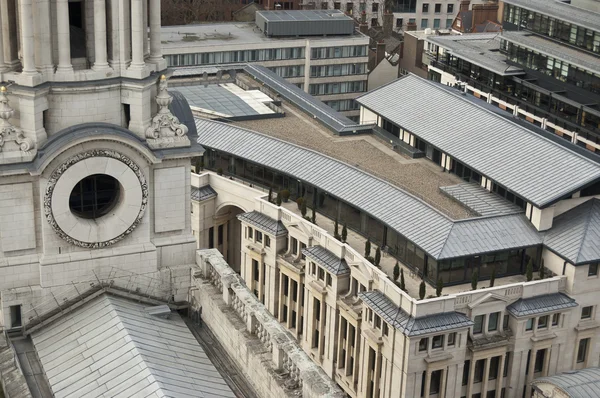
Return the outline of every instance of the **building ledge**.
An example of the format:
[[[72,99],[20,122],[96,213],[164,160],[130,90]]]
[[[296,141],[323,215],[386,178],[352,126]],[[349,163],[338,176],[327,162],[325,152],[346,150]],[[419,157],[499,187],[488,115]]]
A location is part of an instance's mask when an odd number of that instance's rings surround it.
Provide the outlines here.
[[[469,348],[474,352],[494,348],[505,346],[509,344],[509,341],[512,336],[512,332],[508,329],[497,334],[489,336],[482,337],[469,341],[468,344]]]
[[[327,291],[325,286],[317,281],[314,281],[314,280],[310,282],[309,285],[313,290],[314,292],[320,294],[323,298],[327,293]]]
[[[534,342],[536,342],[548,340],[556,338],[558,336],[554,333],[547,333],[547,334],[532,336],[531,339]]]
[[[264,256],[265,252],[264,248],[253,243],[249,243],[246,247],[250,250],[262,256],[263,254]]]
[[[578,332],[592,329],[600,327],[600,322],[596,321],[590,321],[584,321],[579,323],[575,328]]]
[[[434,355],[430,355],[424,358],[424,360],[428,363],[433,363],[452,359],[453,355],[449,353],[441,353]]]
[[[378,331],[372,328],[366,328],[362,330],[362,331],[365,336],[368,340],[377,344],[378,345],[382,345],[383,343],[382,337]]]

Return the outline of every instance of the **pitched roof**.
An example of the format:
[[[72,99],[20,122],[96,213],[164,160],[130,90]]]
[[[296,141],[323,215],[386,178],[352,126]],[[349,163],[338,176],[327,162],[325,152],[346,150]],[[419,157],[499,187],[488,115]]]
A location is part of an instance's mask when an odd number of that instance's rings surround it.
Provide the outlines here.
[[[462,95],[434,82],[410,74],[357,98],[360,104],[409,131],[452,157],[540,208],[545,207],[600,179],[600,164],[589,159],[539,134],[533,130],[514,122],[491,111],[484,106],[468,100]]]
[[[552,229],[547,232],[543,242],[548,248],[567,260],[576,265],[600,261],[600,199],[593,198],[566,212],[560,215],[554,219]]]
[[[382,293],[378,291],[359,292],[359,296],[367,306],[377,313],[379,316],[391,326],[401,331],[408,336],[416,336],[454,329],[470,327],[474,323],[465,314],[458,312],[446,312],[415,318],[409,315],[396,305],[386,296]]]
[[[281,221],[276,220],[257,211],[251,211],[253,212],[244,213],[237,216],[238,219],[254,226],[260,229],[269,234],[276,236],[280,236],[286,234],[287,230]]]
[[[595,367],[578,370],[574,370],[548,377],[543,377],[536,379],[532,382],[533,386],[545,384],[547,383],[555,386],[564,393],[567,397],[576,398],[596,398],[599,396],[600,386],[600,368]]]
[[[358,208],[384,223],[408,239],[431,256],[437,259],[474,254],[541,244],[541,237],[526,218],[520,214],[495,217],[485,217],[455,222],[421,200],[387,182],[347,164],[317,152],[249,130],[215,121],[196,119],[199,135],[198,142],[204,146],[228,153],[266,166],[311,184]]]
[[[346,274],[351,270],[345,260],[338,257],[330,251],[322,246],[316,245],[303,249],[302,251],[304,255],[319,265],[325,268],[326,270],[335,275]]]
[[[168,319],[149,315],[142,304],[104,294],[36,332],[31,337],[54,396],[58,397],[107,396],[177,397],[183,396],[206,397],[236,397],[230,389],[178,314],[173,312]]]
[[[505,3],[510,4],[553,17],[560,21],[569,22],[573,24],[591,29],[600,32],[600,13],[591,11],[587,9],[579,8],[565,2],[556,0],[505,0]]]
[[[197,201],[203,201],[213,197],[217,197],[217,193],[210,185],[206,185],[198,188],[192,186],[191,193],[191,199]]]
[[[562,293],[555,293],[551,294],[536,296],[528,298],[522,298],[507,307],[507,311],[516,317],[523,317],[540,314],[553,311],[556,311],[577,306],[575,300]]]

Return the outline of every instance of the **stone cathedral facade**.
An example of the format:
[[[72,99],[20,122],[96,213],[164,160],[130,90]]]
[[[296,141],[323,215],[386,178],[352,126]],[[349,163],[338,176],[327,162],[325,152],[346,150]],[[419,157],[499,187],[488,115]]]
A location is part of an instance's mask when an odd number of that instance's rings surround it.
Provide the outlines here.
[[[78,289],[77,284],[98,280],[98,269],[112,268],[133,274],[160,274],[162,270],[191,265],[194,261],[195,243],[190,224],[190,157],[202,154],[203,150],[188,134],[194,134],[168,109],[173,99],[167,88],[166,64],[160,51],[160,0],[97,0],[68,2],[64,0],[0,0],[0,284],[3,327],[9,329],[20,326],[36,315],[36,307],[65,294],[66,287]]]

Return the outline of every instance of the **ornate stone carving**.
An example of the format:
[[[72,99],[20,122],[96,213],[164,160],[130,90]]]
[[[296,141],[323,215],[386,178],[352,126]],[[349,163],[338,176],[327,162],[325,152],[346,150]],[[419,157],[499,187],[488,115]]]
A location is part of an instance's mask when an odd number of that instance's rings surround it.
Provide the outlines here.
[[[91,249],[107,247],[121,240],[133,232],[141,221],[145,212],[148,201],[148,185],[144,175],[137,164],[132,160],[126,156],[116,151],[99,149],[95,149],[79,153],[70,158],[54,170],[49,178],[44,197],[44,211],[46,219],[55,232],[64,240],[77,246]],[[72,237],[63,231],[55,220],[52,210],[52,198],[55,187],[58,181],[65,171],[77,163],[91,157],[107,157],[115,159],[123,163],[132,170],[140,182],[142,194],[142,202],[137,216],[132,224],[121,234],[109,240],[101,242],[83,242]]]
[[[6,87],[2,86],[0,89],[0,151],[2,151],[5,143],[10,142],[14,142],[15,144],[14,149],[18,149],[23,152],[27,152],[34,149],[34,141],[26,137],[20,128],[13,126],[8,120],[14,115],[14,110],[9,106]]]
[[[182,147],[190,147],[190,142],[187,136],[188,130],[187,126],[180,122],[178,118],[171,113],[169,106],[173,100],[172,96],[168,93],[168,85],[166,76],[162,75],[159,82],[158,94],[156,97],[156,102],[160,108],[152,120],[151,126],[146,129],[147,142],[151,149],[156,149]]]

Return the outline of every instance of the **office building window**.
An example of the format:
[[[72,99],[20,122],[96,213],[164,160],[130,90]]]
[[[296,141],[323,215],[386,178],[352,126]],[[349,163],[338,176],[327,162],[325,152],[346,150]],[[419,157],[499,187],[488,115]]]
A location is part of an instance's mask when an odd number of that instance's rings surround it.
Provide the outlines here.
[[[533,328],[534,318],[529,318],[526,323],[526,331],[531,331]]]
[[[265,247],[270,247],[270,237],[266,235],[265,236]]]
[[[484,315],[479,315],[474,318],[473,334],[478,334],[482,333],[483,325]]]
[[[421,29],[426,29],[428,26],[428,19],[424,18],[422,19],[421,20]]]
[[[593,263],[589,265],[588,272],[588,276],[596,276],[598,273],[598,263]]]
[[[403,25],[403,18],[397,18],[396,21],[396,27],[397,29],[401,29]]]
[[[588,345],[589,345],[589,338],[585,338],[587,339],[581,339],[579,342],[577,357],[577,363],[581,363],[586,361]]]
[[[581,319],[590,319],[592,316],[592,311],[593,307],[591,306],[585,306],[587,307],[583,307],[581,311]]]
[[[256,242],[262,243],[263,239],[263,235],[262,232],[261,232],[257,230],[256,233]]]
[[[378,12],[379,4],[380,3],[373,3],[372,6],[372,11],[373,13],[377,13]]]
[[[444,335],[436,335],[438,336],[434,336],[432,340],[432,348],[434,349],[443,347],[444,339]]]
[[[429,4],[427,3],[423,3],[422,7],[422,11],[423,13],[427,13],[429,10]]]
[[[437,394],[440,392],[440,387],[442,375],[442,370],[436,370],[431,373],[430,391],[430,395]]]
[[[548,324],[548,316],[542,316],[538,318],[537,328],[540,329],[547,328]]]
[[[435,6],[435,13],[441,13],[441,8],[442,4],[440,3],[436,3]]]
[[[250,227],[248,227],[247,230],[247,235],[248,239],[253,239],[253,229]]]
[[[470,371],[470,360],[466,360],[464,364],[462,380],[462,385],[464,386],[468,384],[469,375]]]
[[[440,22],[441,20],[437,18],[435,19],[434,20],[433,28],[435,29],[439,29],[440,27]]]
[[[453,13],[454,4],[448,4],[447,7],[447,13],[449,14]]]
[[[426,351],[428,346],[428,338],[421,338],[419,342],[419,351]]]
[[[484,364],[485,360],[477,360],[475,364],[474,375],[474,383],[480,383],[483,379],[484,368]]]
[[[554,314],[553,313],[552,320],[552,326],[558,326],[560,318],[560,314],[558,313]]]
[[[488,318],[488,331],[496,331],[498,328],[498,321],[500,313],[498,312],[494,312],[496,313],[491,313]]]
[[[503,318],[503,330],[508,330],[509,328],[509,316],[507,315],[506,314]]]
[[[451,28],[453,21],[453,19],[446,19],[446,27],[447,29]]]
[[[489,380],[493,380],[497,378],[498,374],[500,358],[500,356],[497,356],[490,359],[489,375],[488,378]]]

